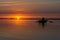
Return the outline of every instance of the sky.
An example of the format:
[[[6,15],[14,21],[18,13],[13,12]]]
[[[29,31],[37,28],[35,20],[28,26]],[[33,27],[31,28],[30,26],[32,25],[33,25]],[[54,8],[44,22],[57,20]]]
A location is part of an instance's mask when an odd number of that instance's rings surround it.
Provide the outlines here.
[[[12,16],[15,15],[19,15],[23,16],[21,15],[26,16],[31,16],[38,17],[36,16],[43,17],[52,17],[57,18],[55,17],[59,18],[60,16],[60,0],[0,0],[0,17],[12,15]]]

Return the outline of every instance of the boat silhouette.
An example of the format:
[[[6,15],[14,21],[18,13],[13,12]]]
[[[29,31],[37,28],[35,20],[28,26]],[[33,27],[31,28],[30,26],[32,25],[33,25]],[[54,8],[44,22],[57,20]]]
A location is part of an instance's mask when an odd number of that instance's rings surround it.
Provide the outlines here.
[[[37,21],[39,24],[41,23],[45,24],[43,23],[47,23],[47,20],[43,17],[42,19]]]
[[[46,23],[47,23],[48,20],[43,17],[42,19],[37,21],[38,23],[42,25],[42,28],[44,28]]]

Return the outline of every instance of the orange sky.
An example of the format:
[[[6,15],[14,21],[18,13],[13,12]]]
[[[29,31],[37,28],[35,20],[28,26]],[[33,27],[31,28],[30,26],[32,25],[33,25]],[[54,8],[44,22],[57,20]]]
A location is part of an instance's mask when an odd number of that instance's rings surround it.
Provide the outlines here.
[[[40,0],[0,0],[0,18],[3,17],[9,17],[18,16],[22,16],[22,18],[30,18],[35,17],[33,18],[40,17],[46,17],[59,18],[60,16],[60,1],[58,0],[59,1],[55,0],[56,1],[52,0],[42,0],[44,1]]]

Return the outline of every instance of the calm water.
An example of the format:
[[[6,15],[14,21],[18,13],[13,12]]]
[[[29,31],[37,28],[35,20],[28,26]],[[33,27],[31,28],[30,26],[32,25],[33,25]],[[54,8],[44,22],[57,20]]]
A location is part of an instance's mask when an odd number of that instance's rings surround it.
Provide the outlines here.
[[[23,21],[15,20],[0,20],[0,40],[60,40],[60,21],[52,21],[55,23],[50,23],[48,22],[45,26],[43,29],[41,23],[40,26],[37,22],[36,24],[36,21],[30,21],[32,20],[27,21]]]

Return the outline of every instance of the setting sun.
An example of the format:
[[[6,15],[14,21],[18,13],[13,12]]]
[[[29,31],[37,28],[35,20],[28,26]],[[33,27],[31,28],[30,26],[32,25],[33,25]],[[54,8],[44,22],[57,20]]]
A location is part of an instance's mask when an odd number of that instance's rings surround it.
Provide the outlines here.
[[[18,20],[22,17],[19,16],[14,17]]]

